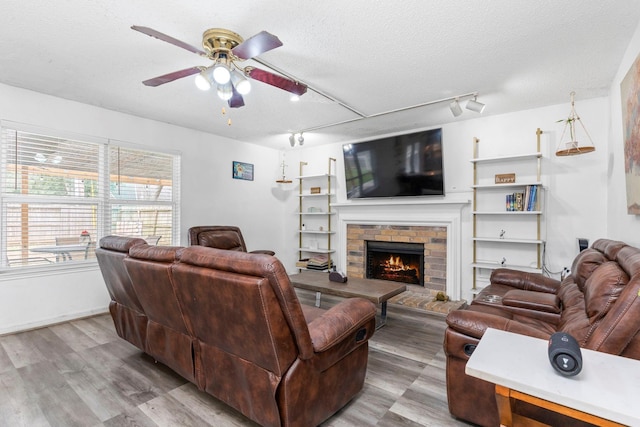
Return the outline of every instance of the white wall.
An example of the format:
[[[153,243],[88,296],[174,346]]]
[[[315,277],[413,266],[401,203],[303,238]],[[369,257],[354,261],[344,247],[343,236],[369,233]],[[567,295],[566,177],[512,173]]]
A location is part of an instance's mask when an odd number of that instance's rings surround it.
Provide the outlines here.
[[[608,190],[608,229],[610,237],[627,242],[636,246],[640,246],[640,216],[627,214],[627,206],[624,167],[624,148],[620,84],[633,63],[640,53],[640,25],[639,25],[629,45],[610,89],[610,110],[609,114],[611,119],[609,131],[608,172],[609,185]],[[640,144],[637,140],[635,144]]]
[[[536,128],[542,128],[541,149],[544,155],[542,167],[543,182],[549,187],[544,225],[547,242],[546,263],[550,271],[559,273],[564,266],[571,267],[571,263],[577,252],[576,237],[587,237],[591,242],[598,238],[607,236],[607,169],[608,97],[581,101],[577,93],[576,109],[596,146],[596,152],[575,157],[558,157],[554,155],[564,125],[556,121],[567,117],[570,111],[569,94],[567,90],[567,104],[558,105],[501,115],[482,117],[443,125],[443,148],[446,200],[472,199],[471,187],[473,179],[471,160],[473,156],[473,137],[480,138],[480,157],[485,157],[534,152],[536,148]],[[317,168],[326,168],[326,158],[335,157],[338,161],[338,202],[345,202],[343,158],[342,143],[291,151]],[[470,265],[472,257],[471,205],[463,209],[461,265],[462,297],[467,299],[472,282]],[[295,246],[297,234],[284,231],[291,239],[291,247]],[[289,206],[286,212],[295,212],[294,206]],[[296,223],[290,228],[295,231]]]
[[[182,152],[181,220],[180,243],[186,245],[187,228],[196,225],[224,224],[241,226],[249,249],[270,248],[280,253],[284,252],[283,225],[282,215],[284,207],[273,190],[278,171],[278,151],[191,130],[0,84],[0,119],[23,123],[85,135],[112,139]],[[80,271],[62,271],[45,276],[7,274],[0,276],[0,334],[47,324],[106,310],[109,299],[98,266]],[[255,168],[255,181],[232,180],[232,160],[253,163]]]

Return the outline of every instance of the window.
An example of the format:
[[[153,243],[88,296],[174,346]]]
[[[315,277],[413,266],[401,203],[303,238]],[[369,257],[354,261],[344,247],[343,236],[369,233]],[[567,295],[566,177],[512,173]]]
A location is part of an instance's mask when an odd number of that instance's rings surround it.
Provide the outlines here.
[[[139,236],[145,238],[156,240],[152,236],[159,237],[159,244],[172,244],[173,230],[178,229],[177,224],[178,208],[174,209],[174,201],[176,189],[173,184],[175,180],[174,175],[179,169],[179,157],[167,154],[127,148],[117,145],[112,145],[109,149],[109,162],[110,224],[111,234]]]
[[[0,186],[1,268],[5,270],[17,267],[38,266],[49,266],[61,263],[95,261],[95,244],[102,235],[115,234],[147,238],[154,243],[172,244],[178,228],[179,196],[177,191],[179,180],[179,155],[131,148],[122,143],[84,137],[68,137],[3,121],[0,160],[2,172]]]

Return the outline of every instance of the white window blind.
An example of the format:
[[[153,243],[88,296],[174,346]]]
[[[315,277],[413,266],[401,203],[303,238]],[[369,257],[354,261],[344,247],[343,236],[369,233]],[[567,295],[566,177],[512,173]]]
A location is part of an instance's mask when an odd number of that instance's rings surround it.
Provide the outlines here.
[[[82,260],[94,258],[95,239],[98,233],[98,223],[103,205],[101,199],[104,192],[101,188],[99,176],[101,144],[54,137],[13,129],[3,128],[2,137],[2,249],[4,266],[46,265],[62,260]]]
[[[129,148],[114,144],[87,139],[53,136],[47,131],[22,130],[20,126],[14,128],[3,123],[0,162],[2,172],[0,186],[0,254],[0,267],[4,269],[20,267],[45,266],[95,261],[95,247],[99,238],[106,234],[115,234],[148,238],[151,244],[173,244],[174,235],[179,228],[179,198],[174,183],[179,182],[179,155]]]
[[[174,183],[174,177],[179,171],[179,157],[170,154],[134,149],[118,145],[111,145],[109,149],[110,193],[110,222],[111,234],[141,237],[158,244],[173,245],[173,230],[176,229],[177,211]]]

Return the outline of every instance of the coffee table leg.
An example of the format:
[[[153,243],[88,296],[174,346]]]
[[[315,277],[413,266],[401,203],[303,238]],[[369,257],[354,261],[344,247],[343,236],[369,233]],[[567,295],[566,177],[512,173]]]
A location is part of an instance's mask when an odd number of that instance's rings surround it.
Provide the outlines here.
[[[385,301],[381,303],[381,307],[380,322],[376,325],[376,329],[380,329],[382,327],[386,324],[387,310],[387,302]]]
[[[316,292],[316,295],[315,306],[319,308],[321,304],[321,292]]]

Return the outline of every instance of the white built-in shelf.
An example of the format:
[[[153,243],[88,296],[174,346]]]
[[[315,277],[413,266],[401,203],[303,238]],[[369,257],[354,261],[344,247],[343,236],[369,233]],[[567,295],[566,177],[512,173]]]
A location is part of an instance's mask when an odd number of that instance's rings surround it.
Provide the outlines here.
[[[542,157],[542,152],[535,152],[533,153],[524,154],[516,155],[512,155],[492,157],[471,159],[470,161],[473,163],[483,163],[496,162],[509,161],[522,160],[533,159]]]
[[[474,237],[473,240],[476,241],[488,242],[509,243],[534,244],[541,244],[545,242],[543,240],[535,239],[527,239],[505,238],[498,238],[478,237]]]
[[[542,182],[516,182],[512,183],[492,184],[480,184],[470,186],[476,189],[500,189],[504,188],[523,187],[530,185],[532,186],[534,185],[538,186],[542,188],[543,187]]]
[[[332,196],[335,194],[326,192],[322,192],[320,193],[309,193],[297,194],[298,197],[307,197],[328,196]]]
[[[325,235],[330,234],[335,234],[335,231],[319,230],[299,230],[299,233],[308,234],[321,234]]]
[[[298,176],[294,178],[297,179],[305,179],[324,178],[330,178],[328,177],[334,178],[337,176],[333,174],[318,174],[316,175],[310,175]]]
[[[507,264],[503,265],[498,262],[490,261],[479,261],[471,264],[473,268],[480,269],[485,269],[494,270],[500,268],[506,268],[528,272],[542,273],[542,269],[537,268],[528,266],[511,264]]]
[[[503,210],[505,211],[473,211],[474,216],[475,215],[540,215],[543,213],[540,211],[509,211]]]
[[[334,212],[298,212],[299,215],[333,215],[336,213]]]
[[[323,248],[315,248],[315,249],[308,247],[301,247],[297,250],[304,252],[315,253],[328,254],[333,253],[336,251],[335,250]]]

